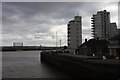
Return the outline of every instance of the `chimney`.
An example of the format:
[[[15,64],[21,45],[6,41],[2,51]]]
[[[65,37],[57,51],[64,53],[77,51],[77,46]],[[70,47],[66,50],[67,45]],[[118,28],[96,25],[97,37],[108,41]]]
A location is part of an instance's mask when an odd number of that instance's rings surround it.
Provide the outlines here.
[[[97,40],[99,40],[99,37],[97,37]]]
[[[87,42],[87,39],[85,39],[85,42]]]

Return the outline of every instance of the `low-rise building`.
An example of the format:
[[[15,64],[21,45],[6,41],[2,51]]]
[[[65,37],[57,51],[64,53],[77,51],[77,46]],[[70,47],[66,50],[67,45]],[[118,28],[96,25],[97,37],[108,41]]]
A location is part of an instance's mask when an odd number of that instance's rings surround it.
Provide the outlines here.
[[[15,50],[22,50],[23,46],[23,42],[13,42],[13,46]]]
[[[120,58],[120,33],[114,37],[110,39],[110,45],[108,46],[109,52],[110,55],[113,56],[119,56]]]
[[[94,55],[92,54],[99,56],[108,55],[109,53],[108,49],[109,41],[105,40],[91,39],[87,41],[87,39],[79,48],[79,54],[90,55]]]
[[[117,34],[120,34],[120,29],[117,29]]]

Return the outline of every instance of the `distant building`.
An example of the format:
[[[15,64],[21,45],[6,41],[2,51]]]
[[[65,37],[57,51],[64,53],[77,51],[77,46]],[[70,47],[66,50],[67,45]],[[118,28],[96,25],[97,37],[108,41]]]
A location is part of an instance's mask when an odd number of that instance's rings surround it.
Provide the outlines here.
[[[79,47],[82,43],[82,21],[81,16],[76,16],[75,15],[74,20],[69,21],[68,26],[68,47],[69,49],[74,51],[74,50],[78,48],[78,45]]]
[[[13,42],[13,46],[16,47],[22,47],[23,46],[23,42]]]
[[[116,32],[117,28],[116,23],[110,23],[110,12],[108,12],[105,10],[101,11],[98,11],[97,14],[93,15],[92,19],[91,17],[92,21],[92,30],[93,38],[95,39],[99,38],[100,39],[109,39],[116,35]]]
[[[89,41],[85,40],[85,41],[80,47],[79,45],[79,49],[77,50],[79,50],[79,54],[88,55],[89,56],[93,56],[93,54],[96,56],[106,56],[108,58],[115,58],[120,57],[120,34],[119,34],[115,36],[108,41],[109,40],[105,40],[93,39],[87,40]]]

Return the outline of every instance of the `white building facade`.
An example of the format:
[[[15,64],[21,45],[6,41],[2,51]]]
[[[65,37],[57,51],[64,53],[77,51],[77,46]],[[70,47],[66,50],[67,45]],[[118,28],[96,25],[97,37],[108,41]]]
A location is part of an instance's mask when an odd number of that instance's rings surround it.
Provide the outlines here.
[[[78,45],[79,47],[82,43],[82,20],[81,16],[76,16],[75,15],[74,20],[69,21],[68,26],[68,46],[69,50],[75,51],[73,50],[78,49]]]
[[[95,39],[99,38],[97,39],[109,39],[114,36],[115,36],[116,33],[115,32],[117,29],[116,23],[110,23],[110,12],[108,12],[105,10],[101,11],[98,11],[97,14],[93,15],[92,19],[91,17],[92,21],[91,19],[92,23],[91,22],[92,26],[92,30],[93,38]]]

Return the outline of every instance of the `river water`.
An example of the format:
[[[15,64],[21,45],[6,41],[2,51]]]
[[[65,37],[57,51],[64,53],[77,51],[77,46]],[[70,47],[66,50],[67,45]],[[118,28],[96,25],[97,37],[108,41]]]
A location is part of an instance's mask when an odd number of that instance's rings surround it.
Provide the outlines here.
[[[2,52],[2,77],[5,78],[67,78],[68,76],[63,72],[56,68],[52,67],[49,65],[48,65],[41,63],[40,58],[40,52],[42,51],[10,51],[8,52]]]

